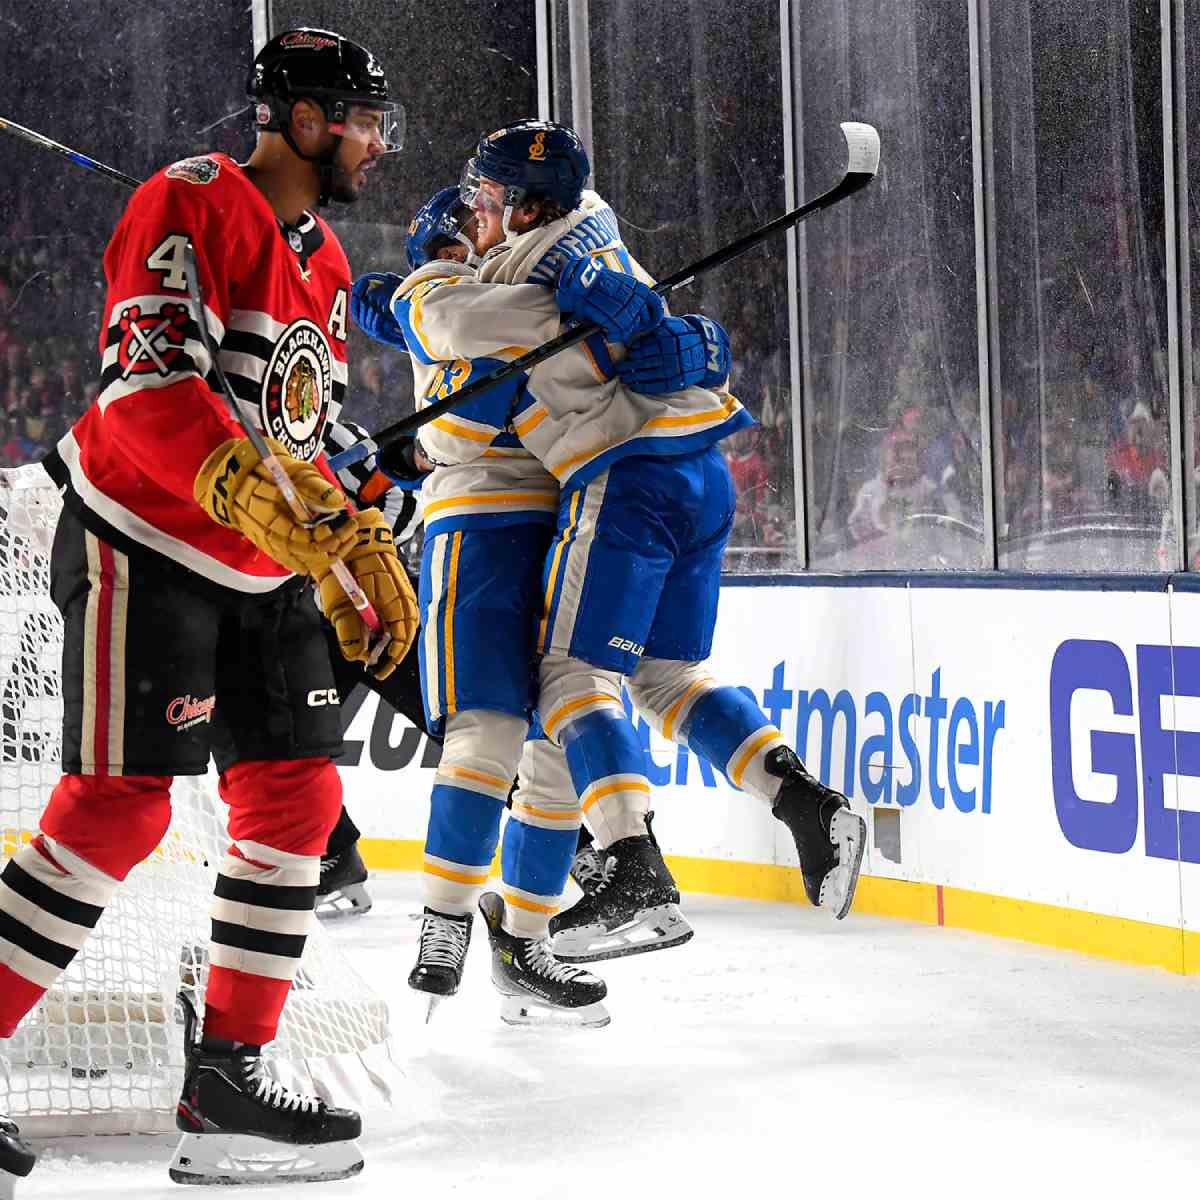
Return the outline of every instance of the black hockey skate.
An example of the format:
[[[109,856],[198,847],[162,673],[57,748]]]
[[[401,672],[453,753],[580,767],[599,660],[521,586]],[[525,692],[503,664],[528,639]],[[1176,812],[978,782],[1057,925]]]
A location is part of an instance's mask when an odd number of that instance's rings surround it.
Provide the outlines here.
[[[168,1173],[178,1183],[226,1184],[323,1181],[343,1178],[361,1171],[364,1161],[354,1139],[361,1134],[361,1118],[355,1112],[327,1107],[319,1098],[295,1093],[267,1075],[259,1047],[211,1039],[196,1041],[197,1017],[189,998],[181,994],[179,1001],[184,1013],[185,1077],[175,1123],[183,1134]]]
[[[551,920],[550,929],[555,955],[566,962],[590,962],[653,951],[682,944],[692,938],[694,931],[678,909],[680,895],[652,832],[644,835],[621,839],[607,848],[604,876],[589,894]]]
[[[28,1176],[32,1171],[36,1161],[36,1156],[29,1144],[20,1136],[17,1125],[5,1117],[0,1117],[0,1200],[11,1200],[15,1195],[16,1179]]]
[[[787,827],[794,838],[807,897],[814,906],[828,908],[838,920],[844,918],[851,908],[866,844],[866,825],[864,819],[851,811],[847,798],[810,775],[796,754],[789,747],[778,747],[767,755],[764,766],[768,773],[784,780],[771,811]]]
[[[473,919],[471,914],[455,915],[440,913],[426,906],[423,914],[418,959],[408,978],[408,983],[411,988],[428,994],[430,998],[426,1018],[427,1023],[441,999],[456,994],[460,985],[471,935]]]
[[[324,919],[360,914],[370,911],[373,902],[365,886],[369,874],[354,842],[338,855],[322,858],[315,907],[317,917]]]
[[[602,1002],[608,991],[604,981],[579,968],[558,961],[551,951],[549,940],[545,938],[521,938],[506,932],[502,926],[506,905],[498,894],[489,892],[480,897],[479,907],[487,925],[493,960],[492,973],[493,984],[503,995],[501,1018],[508,1024],[561,1024],[589,1027],[604,1027],[612,1019]]]

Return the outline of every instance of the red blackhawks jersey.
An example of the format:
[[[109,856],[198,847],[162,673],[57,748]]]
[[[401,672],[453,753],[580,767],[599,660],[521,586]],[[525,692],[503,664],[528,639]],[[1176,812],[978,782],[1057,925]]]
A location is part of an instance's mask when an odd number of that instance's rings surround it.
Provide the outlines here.
[[[101,390],[92,406],[63,438],[45,466],[62,483],[68,482],[94,531],[148,547],[220,585],[253,594],[272,590],[290,576],[240,534],[216,524],[193,499],[193,478],[210,452],[225,440],[245,436],[227,408],[188,303],[183,249],[190,238],[195,250],[210,333],[243,416],[303,460],[318,460],[326,427],[340,409],[347,378],[345,351],[349,266],[337,238],[321,218],[306,213],[297,226],[283,226],[244,170],[227,155],[215,154],[180,161],[160,171],[135,192],[103,257],[108,289],[101,343]]]

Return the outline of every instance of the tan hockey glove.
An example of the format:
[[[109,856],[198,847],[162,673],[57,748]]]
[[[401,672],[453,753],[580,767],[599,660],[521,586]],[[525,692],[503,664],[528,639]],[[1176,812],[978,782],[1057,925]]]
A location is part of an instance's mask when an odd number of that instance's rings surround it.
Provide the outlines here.
[[[418,603],[407,574],[395,550],[392,530],[383,514],[374,508],[355,514],[356,544],[342,557],[374,608],[391,639],[380,658],[370,669],[378,679],[386,678],[405,657],[417,635],[419,623]],[[326,568],[315,575],[322,611],[333,626],[343,655],[349,661],[368,661],[373,648],[370,632],[333,574]]]
[[[217,523],[240,532],[277,563],[296,574],[312,575],[319,570],[327,570],[333,558],[343,557],[356,541],[356,528],[348,513],[345,520],[307,526],[299,522],[248,439],[230,439],[211,453],[199,470],[194,481],[194,498]],[[311,464],[289,456],[278,442],[266,440],[314,518],[327,517],[346,508],[346,496]]]

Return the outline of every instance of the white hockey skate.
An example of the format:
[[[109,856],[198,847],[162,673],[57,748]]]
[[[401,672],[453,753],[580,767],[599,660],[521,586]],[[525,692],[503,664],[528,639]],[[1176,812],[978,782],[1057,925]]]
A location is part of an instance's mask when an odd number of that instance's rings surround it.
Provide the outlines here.
[[[639,910],[633,918],[609,929],[601,920],[567,929],[562,927],[554,935],[552,944],[555,955],[565,962],[593,962],[663,949],[684,943],[692,938],[694,931],[675,903],[661,905]]]
[[[611,1018],[602,1001],[608,991],[605,982],[580,968],[559,961],[551,951],[548,938],[518,938],[503,929],[504,900],[496,893],[485,893],[478,905],[487,925],[493,960],[492,980],[502,997],[501,1019],[509,1025],[553,1025],[589,1028],[599,1028],[610,1024]]]
[[[258,1185],[291,1182],[321,1182],[347,1178],[363,1170],[362,1153],[353,1141],[299,1145],[267,1141],[261,1137],[251,1135],[209,1134],[183,1136],[169,1168],[169,1176],[175,1183],[211,1185]]]
[[[844,807],[833,815],[830,825],[829,839],[837,849],[838,864],[825,875],[820,888],[820,906],[830,910],[836,919],[843,919],[851,909],[865,849],[867,830],[863,818]]]
[[[374,903],[365,885],[369,876],[355,843],[340,854],[322,859],[315,908],[316,916],[323,920],[368,913]]]

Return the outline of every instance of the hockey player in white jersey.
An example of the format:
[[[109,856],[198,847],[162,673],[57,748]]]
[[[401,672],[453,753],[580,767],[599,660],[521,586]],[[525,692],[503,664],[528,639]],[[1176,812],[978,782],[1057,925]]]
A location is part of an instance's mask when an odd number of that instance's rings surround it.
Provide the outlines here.
[[[704,668],[715,625],[720,563],[735,509],[732,482],[716,443],[752,420],[724,387],[729,364],[727,339],[716,324],[699,317],[669,318],[620,244],[612,211],[593,195],[565,214],[540,202],[541,179],[557,168],[569,172],[584,152],[571,131],[547,123],[525,122],[484,137],[464,176],[463,195],[472,205],[483,236],[490,230],[504,240],[481,262],[477,282],[507,285],[495,295],[484,289],[429,288],[407,314],[419,329],[456,327],[478,356],[501,347],[536,345],[558,334],[563,317],[597,322],[606,332],[535,367],[521,386],[482,395],[471,407],[420,432],[419,448],[440,461],[473,462],[498,432],[511,427],[561,486],[556,538],[546,558],[537,648],[542,657],[540,709],[547,734],[565,747],[574,782],[588,812],[620,799],[645,813],[649,794],[641,750],[620,697],[623,675],[637,707],[665,737],[687,745],[723,771],[731,783],[767,803],[793,834],[809,900],[843,917],[851,905],[865,840],[865,825],[842,796],[811,776],[758,706],[738,688],[719,685]],[[586,960],[620,915],[657,886],[644,822],[639,830],[603,831],[612,869],[593,894],[551,923],[558,954]]]
[[[494,949],[493,980],[505,997],[501,1016],[515,1022],[547,1018],[591,1025],[607,1023],[602,980],[555,961],[548,947],[548,922],[558,906],[574,851],[580,819],[579,805],[561,750],[544,740],[526,740],[534,696],[533,641],[542,565],[552,534],[559,489],[553,479],[511,436],[497,434],[473,464],[436,466],[423,480],[426,528],[421,587],[424,632],[420,643],[428,725],[446,736],[433,791],[424,865],[425,906],[419,954],[409,985],[438,998],[459,989],[476,904],[485,915]],[[408,253],[413,272],[406,279],[379,273],[356,281],[351,313],[369,335],[411,352],[418,396],[428,403],[476,371],[487,373],[496,359],[472,363],[407,319],[398,322],[392,304],[406,314],[436,287],[469,284],[474,246],[464,227],[471,214],[459,204],[456,187],[440,191],[420,210],[409,228]],[[502,894],[481,896],[499,838],[501,815],[514,773],[519,777],[502,849]],[[410,443],[383,455],[382,467],[402,479],[431,464],[416,461]]]

